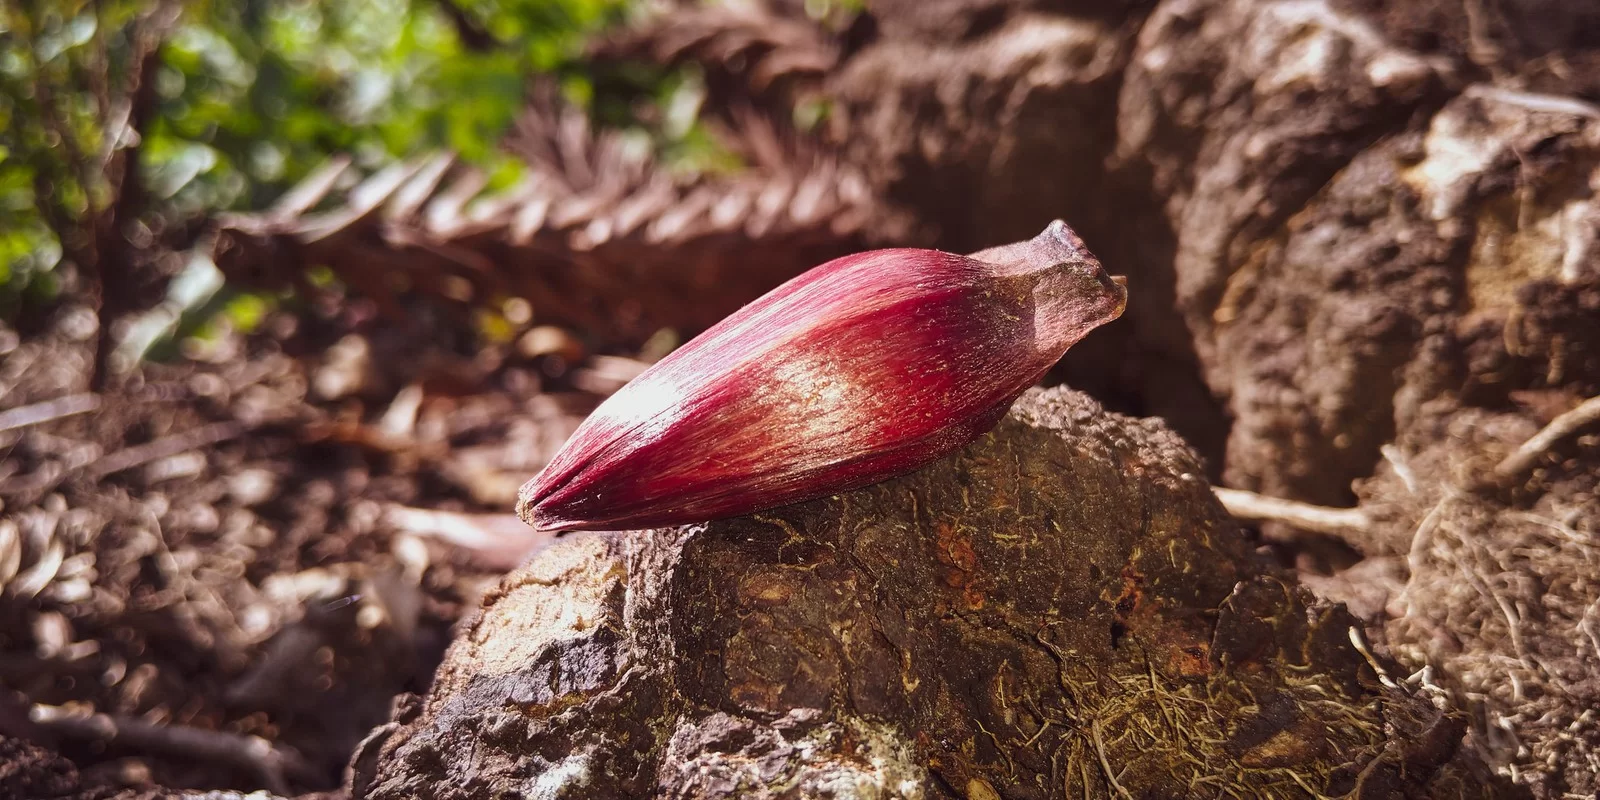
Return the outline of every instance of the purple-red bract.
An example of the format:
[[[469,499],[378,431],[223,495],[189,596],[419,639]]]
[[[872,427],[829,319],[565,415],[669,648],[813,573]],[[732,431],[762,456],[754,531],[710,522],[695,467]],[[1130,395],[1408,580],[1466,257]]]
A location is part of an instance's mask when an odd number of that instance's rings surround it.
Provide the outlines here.
[[[518,510],[523,519],[544,530],[627,529],[690,523],[749,513],[864,486],[914,469],[971,442],[994,426],[1021,392],[1039,380],[1073,343],[1122,313],[1127,294],[1064,223],[1057,221],[1034,239],[965,256],[925,249],[886,249],[845,256],[807,271],[746,306],[648,369],[597,408],[552,460],[521,492]]]

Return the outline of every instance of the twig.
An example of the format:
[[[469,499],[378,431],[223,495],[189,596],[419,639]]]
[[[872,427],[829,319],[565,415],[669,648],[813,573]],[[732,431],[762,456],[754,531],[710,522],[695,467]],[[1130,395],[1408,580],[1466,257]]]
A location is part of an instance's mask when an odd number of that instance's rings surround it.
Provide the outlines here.
[[[141,751],[218,762],[249,771],[258,776],[269,791],[283,796],[289,793],[288,779],[292,777],[303,782],[314,782],[318,776],[309,764],[294,750],[277,747],[262,737],[174,725],[164,726],[118,715],[76,713],[58,706],[34,704],[29,712],[30,719],[36,726],[61,737],[78,740],[99,741]]]
[[[1395,601],[1410,612],[1410,593],[1422,569],[1424,560],[1432,546],[1433,536],[1441,518],[1446,504],[1456,496],[1452,493],[1446,491],[1420,523],[1412,535],[1406,560],[1408,571],[1407,579]]]
[[[95,411],[101,406],[102,399],[99,395],[90,393],[69,395],[0,412],[0,432],[4,432],[49,422],[74,415]]]
[[[1244,521],[1266,521],[1281,522],[1304,530],[1333,536],[1359,547],[1370,544],[1372,521],[1366,512],[1358,508],[1335,508],[1313,505],[1285,499],[1270,497],[1247,491],[1214,486],[1213,492],[1231,516]]]
[[[89,467],[88,472],[95,479],[197,448],[215,444],[235,438],[249,431],[250,427],[235,421],[229,421],[211,424],[117,451],[105,456]]]
[[[1391,678],[1386,670],[1367,647],[1362,631],[1356,626],[1349,626],[1347,630],[1348,639],[1352,645],[1363,658],[1378,677],[1380,682],[1386,687],[1398,690],[1403,688]]]
[[[1502,483],[1507,483],[1529,472],[1548,451],[1561,441],[1582,429],[1600,420],[1600,395],[1588,399],[1575,408],[1558,416],[1495,467],[1494,474]]]

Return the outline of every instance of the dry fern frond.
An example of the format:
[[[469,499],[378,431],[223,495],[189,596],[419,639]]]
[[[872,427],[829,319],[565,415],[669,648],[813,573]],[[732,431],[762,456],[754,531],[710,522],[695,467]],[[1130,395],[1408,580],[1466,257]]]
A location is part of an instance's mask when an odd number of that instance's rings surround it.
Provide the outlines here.
[[[688,6],[659,14],[642,24],[602,40],[590,49],[590,56],[597,61],[634,61],[675,68],[694,64],[703,74],[708,90],[708,108],[723,108],[741,99],[775,109],[792,108],[795,100],[816,89],[840,61],[840,45],[826,28],[805,16],[802,10],[763,4],[737,6]]]
[[[649,150],[613,131],[595,132],[582,112],[538,96],[506,145],[530,164],[525,178],[507,190],[486,194],[487,177],[443,153],[394,165],[367,176],[335,199],[336,186],[350,165],[338,159],[291,191],[276,209],[221,219],[214,256],[231,278],[283,286],[303,282],[304,267],[324,264],[352,289],[377,300],[387,312],[401,313],[400,297],[414,292],[466,305],[510,295],[530,299],[538,319],[612,333],[623,339],[641,338],[664,326],[692,330],[706,327],[779,282],[833,256],[906,237],[906,223],[879,205],[860,174],[800,139],[746,114],[732,141],[755,167],[734,175],[668,174]],[[309,209],[332,202],[335,210],[310,214]]]

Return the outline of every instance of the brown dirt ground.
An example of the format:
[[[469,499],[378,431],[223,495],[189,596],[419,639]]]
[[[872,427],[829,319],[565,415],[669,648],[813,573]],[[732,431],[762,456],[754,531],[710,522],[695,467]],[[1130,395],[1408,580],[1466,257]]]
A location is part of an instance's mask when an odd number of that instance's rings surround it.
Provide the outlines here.
[[[607,388],[625,379],[638,362],[604,357],[579,366],[581,343],[546,331],[555,343],[529,358],[510,343],[471,353],[460,320],[374,325],[356,302],[338,311],[275,314],[251,336],[227,335],[171,364],[151,364],[126,381],[95,411],[0,431],[0,748],[0,796],[90,796],[122,787],[267,788],[289,794],[336,788],[356,743],[387,716],[395,696],[425,690],[457,618],[512,561],[537,543],[508,513],[513,494]],[[87,307],[67,303],[26,336],[0,325],[0,409],[12,410],[70,395],[84,387],[96,322]],[[138,723],[184,728],[227,749],[256,736],[278,749],[278,761],[263,768],[251,759],[169,753],[172,743],[139,741]],[[72,721],[86,712],[114,715],[126,731],[113,743]],[[466,547],[435,535],[442,521],[489,546]],[[447,512],[500,512],[493,516],[432,517],[404,511],[411,506]],[[9,736],[53,747],[68,761],[32,747]],[[72,795],[77,780],[100,789]]]

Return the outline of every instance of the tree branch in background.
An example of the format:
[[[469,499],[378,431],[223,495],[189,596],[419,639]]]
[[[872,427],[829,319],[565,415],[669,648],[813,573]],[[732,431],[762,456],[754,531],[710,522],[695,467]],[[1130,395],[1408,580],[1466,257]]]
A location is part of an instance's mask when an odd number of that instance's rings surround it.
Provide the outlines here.
[[[501,44],[480,21],[452,0],[435,0],[436,4],[453,25],[463,46],[475,52],[487,52],[498,48]]]
[[[102,391],[109,376],[108,362],[113,348],[113,324],[134,298],[134,273],[142,265],[141,246],[129,240],[129,225],[145,212],[147,198],[141,168],[141,142],[156,113],[155,77],[161,63],[161,47],[178,21],[182,6],[172,0],[162,0],[120,28],[107,18],[113,15],[96,2],[91,8],[96,22],[85,60],[56,54],[47,63],[37,44],[20,48],[33,79],[30,101],[25,94],[20,103],[34,117],[35,133],[17,133],[32,151],[34,200],[39,216],[60,243],[62,257],[77,267],[88,284],[87,294],[100,319],[97,348],[89,381],[91,391]],[[48,16],[34,0],[18,4],[21,22],[32,39],[37,41]],[[92,97],[93,133],[85,133],[84,118],[74,116],[72,98]],[[112,64],[109,39],[126,38],[129,52],[127,64]],[[71,190],[75,184],[82,199]]]
[[[95,276],[100,287],[98,339],[90,382],[91,391],[102,391],[110,374],[110,359],[115,347],[113,322],[125,312],[133,293],[132,276],[137,265],[134,246],[127,236],[127,228],[144,210],[146,195],[141,172],[141,146],[156,107],[155,76],[159,68],[161,46],[176,23],[181,9],[176,3],[167,2],[135,20],[130,39],[134,45],[122,105],[127,109],[125,121],[103,118],[106,154],[103,170],[113,195],[109,206],[93,220],[96,255]],[[120,104],[106,101],[102,106],[110,110]]]

